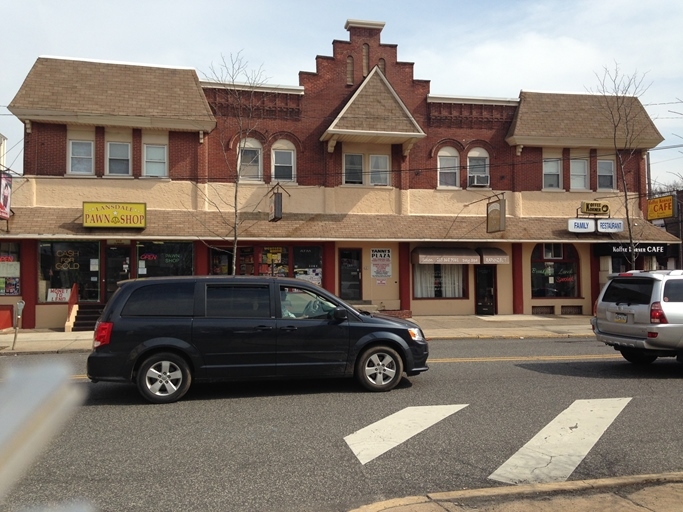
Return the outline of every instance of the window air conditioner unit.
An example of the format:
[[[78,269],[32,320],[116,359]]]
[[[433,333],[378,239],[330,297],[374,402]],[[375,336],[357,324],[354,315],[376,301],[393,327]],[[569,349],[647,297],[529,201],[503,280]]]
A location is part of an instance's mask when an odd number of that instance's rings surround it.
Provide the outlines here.
[[[489,182],[490,176],[488,175],[474,174],[469,176],[469,186],[476,186],[489,187]]]

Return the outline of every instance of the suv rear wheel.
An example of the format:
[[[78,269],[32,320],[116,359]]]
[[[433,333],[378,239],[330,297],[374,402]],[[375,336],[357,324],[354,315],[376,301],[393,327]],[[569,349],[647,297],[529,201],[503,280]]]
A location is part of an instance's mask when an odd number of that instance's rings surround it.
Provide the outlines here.
[[[188,363],[181,356],[171,353],[157,353],[146,359],[141,365],[137,374],[137,388],[144,398],[153,403],[169,403],[177,401],[188,391],[191,383],[191,374]]]
[[[389,347],[380,345],[368,349],[361,354],[356,363],[355,375],[359,383],[368,390],[375,391],[388,391],[394,388],[401,380],[403,371],[403,361],[397,352],[393,349]]]
[[[621,349],[620,351],[622,356],[628,361],[634,364],[641,365],[646,365],[654,362],[658,356],[645,353],[646,352],[630,349]]]

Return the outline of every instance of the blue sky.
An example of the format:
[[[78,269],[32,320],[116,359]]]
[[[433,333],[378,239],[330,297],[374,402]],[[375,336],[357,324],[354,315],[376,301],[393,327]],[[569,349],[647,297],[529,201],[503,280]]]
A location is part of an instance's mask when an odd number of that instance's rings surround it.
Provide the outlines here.
[[[1,24],[4,43],[0,61],[0,131],[7,139],[6,166],[22,171],[22,125],[6,109],[37,57],[44,55],[196,68],[201,79],[210,73],[210,67],[223,57],[240,52],[253,70],[261,66],[269,84],[298,85],[298,71],[315,71],[315,55],[331,55],[333,39],[349,40],[344,25],[348,18],[386,22],[381,42],[398,45],[398,60],[415,63],[415,78],[431,80],[431,94],[517,98],[520,90],[581,93],[596,88],[605,68],[613,69],[617,63],[624,74],[646,75],[643,84],[650,86],[640,97],[666,141],[659,146],[680,146],[651,152],[652,179],[659,183],[683,182],[683,10],[681,0],[526,0],[470,1],[422,0],[418,2],[355,0],[327,2],[312,0],[192,0],[127,0],[95,2],[91,0],[11,0],[3,6]]]

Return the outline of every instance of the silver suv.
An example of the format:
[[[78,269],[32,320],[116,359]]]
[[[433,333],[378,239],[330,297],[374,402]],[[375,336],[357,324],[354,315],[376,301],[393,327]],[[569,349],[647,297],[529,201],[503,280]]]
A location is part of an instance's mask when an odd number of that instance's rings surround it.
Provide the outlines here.
[[[676,357],[683,360],[683,270],[661,270],[659,271],[632,271],[609,275],[607,283],[602,290],[595,305],[595,313],[591,321],[596,338],[619,351],[627,361],[637,364],[650,364],[659,357]]]

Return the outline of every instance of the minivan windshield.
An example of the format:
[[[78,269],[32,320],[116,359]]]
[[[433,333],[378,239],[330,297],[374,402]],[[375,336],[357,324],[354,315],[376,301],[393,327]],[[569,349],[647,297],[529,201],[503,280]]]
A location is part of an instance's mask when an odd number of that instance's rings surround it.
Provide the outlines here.
[[[649,304],[651,300],[652,289],[654,284],[653,279],[631,278],[615,278],[610,281],[601,301],[612,303],[645,304]]]

